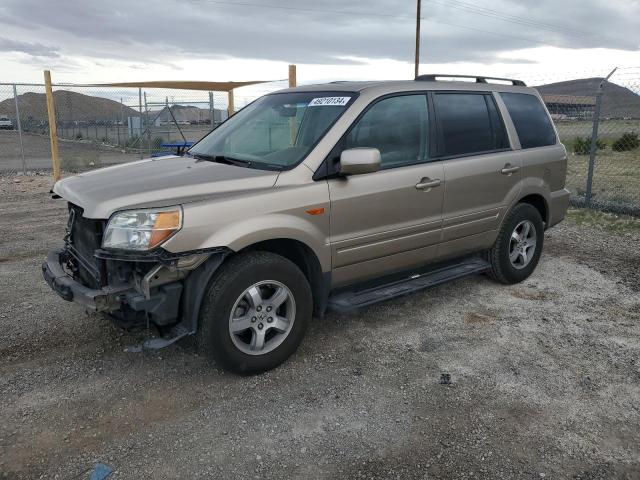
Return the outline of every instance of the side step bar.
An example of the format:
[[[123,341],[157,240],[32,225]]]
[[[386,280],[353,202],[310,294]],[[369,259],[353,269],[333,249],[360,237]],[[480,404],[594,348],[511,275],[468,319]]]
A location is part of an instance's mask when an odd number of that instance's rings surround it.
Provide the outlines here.
[[[488,262],[478,257],[471,257],[459,262],[420,273],[409,274],[403,278],[396,278],[388,282],[371,287],[344,291],[331,295],[328,302],[328,309],[335,312],[344,313],[352,312],[360,308],[390,299],[406,295],[421,290],[433,287],[444,283],[470,275],[481,273],[487,270],[490,266]]]

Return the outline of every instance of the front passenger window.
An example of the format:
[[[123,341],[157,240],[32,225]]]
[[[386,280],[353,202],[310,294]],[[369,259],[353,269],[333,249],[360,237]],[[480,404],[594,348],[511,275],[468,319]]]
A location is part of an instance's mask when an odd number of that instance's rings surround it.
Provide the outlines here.
[[[427,104],[425,95],[408,95],[386,98],[376,103],[368,110],[352,128],[346,138],[345,149],[361,147],[377,148],[381,154],[381,168],[387,168],[420,162],[426,160],[427,138]]]

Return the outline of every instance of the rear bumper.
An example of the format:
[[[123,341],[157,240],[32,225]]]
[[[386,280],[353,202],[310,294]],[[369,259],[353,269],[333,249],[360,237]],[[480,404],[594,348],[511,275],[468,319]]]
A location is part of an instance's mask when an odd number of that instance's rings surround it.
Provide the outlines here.
[[[546,227],[550,227],[562,221],[565,217],[568,209],[570,197],[570,192],[566,189],[563,189],[551,192],[549,204],[549,223]]]
[[[83,306],[88,310],[97,312],[104,311],[110,311],[118,308],[120,303],[119,298],[121,294],[134,289],[133,285],[126,285],[115,288],[111,287],[99,289],[92,289],[85,286],[75,280],[65,272],[62,266],[65,253],[63,248],[50,251],[46,260],[42,265],[42,270],[43,276],[48,285],[62,298],[67,301],[72,301]]]

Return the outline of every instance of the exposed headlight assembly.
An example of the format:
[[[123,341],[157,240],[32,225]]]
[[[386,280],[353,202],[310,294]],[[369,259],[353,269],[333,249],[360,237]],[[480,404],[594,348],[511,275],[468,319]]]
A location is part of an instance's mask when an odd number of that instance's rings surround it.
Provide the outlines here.
[[[140,251],[150,250],[160,245],[181,229],[182,225],[182,208],[177,206],[165,208],[125,211],[117,212],[111,216],[103,237],[103,247],[105,248]]]

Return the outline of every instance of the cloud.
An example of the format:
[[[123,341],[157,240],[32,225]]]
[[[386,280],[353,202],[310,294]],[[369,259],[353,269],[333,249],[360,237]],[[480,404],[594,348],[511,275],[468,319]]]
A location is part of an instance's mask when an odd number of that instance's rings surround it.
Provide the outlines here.
[[[0,52],[21,53],[34,57],[39,57],[58,58],[60,55],[57,47],[48,46],[38,43],[32,43],[9,39],[10,38],[0,37]]]
[[[354,64],[366,59],[386,59],[412,62],[414,43],[414,3],[403,0],[373,0],[348,4],[342,0],[302,0],[288,4],[277,0],[216,1],[212,0],[168,0],[89,2],[85,0],[58,0],[52,8],[41,8],[42,0],[5,0],[0,12],[0,24],[11,28],[22,40],[0,39],[0,51],[19,51],[30,55],[51,56],[64,55],[132,62],[136,65],[154,63],[168,65],[186,59],[202,58],[211,59],[244,58],[311,64]],[[637,22],[640,12],[640,3],[629,0],[575,0],[559,2],[555,0],[484,1],[481,9],[475,0],[432,0],[424,3],[422,33],[422,61],[432,63],[480,62],[527,62],[510,53],[520,49],[549,45],[572,49],[601,47],[636,51],[640,38]],[[43,43],[54,37],[59,47],[47,47]]]

